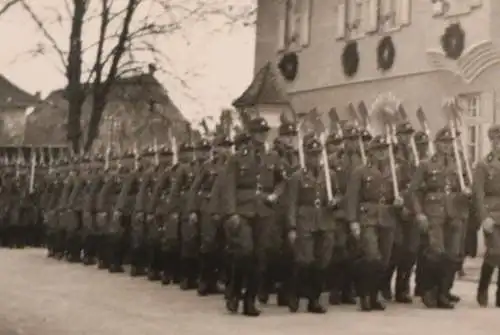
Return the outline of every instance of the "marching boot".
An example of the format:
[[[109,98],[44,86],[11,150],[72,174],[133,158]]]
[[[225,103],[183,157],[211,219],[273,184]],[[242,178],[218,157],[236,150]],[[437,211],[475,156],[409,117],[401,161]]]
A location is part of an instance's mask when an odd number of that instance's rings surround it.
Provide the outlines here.
[[[244,270],[244,276],[245,280],[244,281],[246,285],[246,290],[244,295],[243,308],[243,315],[251,317],[255,317],[260,316],[261,312],[256,306],[256,301],[258,290],[261,286],[260,286],[263,281],[264,277],[264,273],[259,273],[258,266],[247,266]]]
[[[370,297],[370,301],[371,309],[377,311],[382,311],[386,309],[386,305],[381,298],[385,299],[387,298],[382,296],[384,295],[379,293],[379,290],[381,282],[385,288],[387,283],[386,281],[388,277],[383,275],[388,273],[384,271],[384,266],[378,264],[373,266],[372,274],[371,278]]]
[[[226,301],[226,308],[230,313],[234,314],[238,312],[241,295],[242,288],[243,284],[243,269],[235,262],[230,265],[230,270],[228,278],[228,283],[226,289],[225,295]]]
[[[461,298],[457,295],[451,293],[457,273],[461,265],[461,263],[451,262],[449,262],[446,267],[444,267],[446,270],[445,274],[446,282],[445,282],[447,293],[446,293],[448,300],[452,302],[452,303],[456,303],[460,302]]]
[[[439,279],[439,265],[435,262],[426,259],[426,260],[421,262],[420,285],[422,292],[421,298],[424,305],[428,308],[437,308],[437,299]]]
[[[325,307],[320,303],[320,296],[322,291],[323,283],[323,274],[322,270],[318,269],[311,269],[310,272],[311,273],[310,280],[310,287],[311,287],[307,309],[308,313],[319,314],[325,314],[327,311]]]
[[[357,291],[359,298],[359,303],[360,311],[364,312],[368,312],[372,310],[370,295],[371,283],[372,278],[370,276],[369,265],[365,263],[359,265],[358,272]]]
[[[443,262],[443,264],[438,272],[440,276],[438,284],[437,303],[437,307],[441,309],[454,309],[455,305],[449,298],[450,294],[449,295],[450,285],[450,276],[454,277],[455,273],[454,269],[450,265],[448,262]]]
[[[289,289],[287,303],[290,312],[294,313],[298,312],[300,299],[299,300],[300,294],[299,289],[301,281],[301,269],[298,267],[294,267],[292,274],[289,279],[288,288]]]
[[[256,296],[252,295],[254,294],[249,294],[247,290],[247,292],[244,297],[243,314],[243,315],[251,317],[256,317],[260,316],[261,312],[255,305],[256,301]]]
[[[398,267],[396,275],[395,300],[396,302],[406,304],[411,304],[413,301],[409,293],[409,289],[410,283],[409,283],[411,275],[411,267],[407,262]]]
[[[346,275],[345,270],[341,265],[340,261],[336,261],[331,265],[330,272],[330,285],[329,300],[329,304],[333,306],[342,304],[342,287],[345,280],[344,276]]]
[[[381,283],[381,287],[380,289],[382,297],[387,301],[392,301],[393,299],[393,293],[391,288],[392,280],[393,276],[397,269],[395,264],[392,261],[391,263],[388,267],[383,273]]]
[[[488,291],[492,276],[493,275],[494,267],[487,263],[483,262],[480,273],[479,283],[478,286],[476,299],[480,307],[487,307],[488,303]]]
[[[201,257],[200,268],[200,277],[197,292],[199,296],[207,296],[210,292],[211,282],[210,284],[211,278],[211,272],[213,269],[213,265],[211,261],[210,255],[205,254],[200,256]]]
[[[175,260],[173,254],[169,252],[166,252],[165,255],[163,262],[163,270],[161,276],[161,284],[166,286],[167,285],[171,284],[173,280],[174,272],[174,266],[175,266],[174,262]]]

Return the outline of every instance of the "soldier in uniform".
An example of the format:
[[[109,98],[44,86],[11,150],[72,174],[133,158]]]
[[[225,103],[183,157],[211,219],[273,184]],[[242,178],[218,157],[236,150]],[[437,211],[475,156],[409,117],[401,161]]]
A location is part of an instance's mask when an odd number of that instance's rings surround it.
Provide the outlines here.
[[[256,297],[262,282],[267,265],[269,229],[274,223],[275,217],[274,206],[284,190],[284,178],[280,160],[276,154],[266,152],[266,143],[269,127],[266,121],[261,116],[248,121],[246,126],[249,133],[252,137],[250,144],[241,150],[229,160],[225,173],[224,185],[221,192],[224,196],[222,201],[223,207],[222,212],[227,219],[226,234],[231,255],[232,265],[230,284],[227,293],[226,308],[233,313],[238,312],[241,291],[245,282],[246,288],[244,296],[243,314],[247,316],[259,316],[260,312],[255,305]]]
[[[97,156],[89,160],[89,174],[87,178],[86,186],[82,195],[82,231],[81,229],[82,237],[83,265],[92,265],[96,264],[98,247],[97,222],[96,199],[101,187],[102,187],[103,179],[102,171],[101,170],[103,162],[103,157]]]
[[[344,197],[339,205],[334,212],[334,216],[337,223],[336,226],[335,241],[331,266],[329,289],[330,289],[329,300],[330,305],[349,304],[356,304],[353,293],[356,282],[354,267],[356,255],[356,243],[353,239],[350,233],[349,224],[346,214],[347,199]],[[327,150],[330,168],[333,169],[338,177],[337,193],[345,196],[353,171],[362,164],[359,141],[360,135],[364,141],[368,141],[371,136],[368,132],[358,128],[351,124],[345,123],[342,128],[342,136],[333,130],[327,139]]]
[[[415,270],[415,281],[414,296],[418,297],[422,297],[422,279],[424,276],[423,274],[425,270],[425,262],[424,251],[428,244],[428,236],[425,231],[420,230],[420,242],[418,250],[417,255]],[[426,161],[429,157],[429,138],[425,132],[421,131],[417,131],[414,136],[416,146],[420,161]],[[414,215],[413,211],[412,213],[413,217]]]
[[[189,204],[194,202],[190,201],[191,197],[199,198],[198,190],[193,190],[193,187],[198,188],[198,185],[193,186],[196,177],[201,173],[201,168],[210,156],[211,148],[210,142],[205,139],[200,139],[195,145],[193,152],[194,159],[187,163],[181,165],[176,171],[174,176],[168,201],[172,212],[180,217],[181,267],[182,276],[180,286],[182,290],[196,289],[199,270],[199,213],[194,209],[190,211]]]
[[[392,178],[389,161],[389,153],[392,149],[385,136],[376,136],[370,143],[369,147],[370,153],[367,165],[358,167],[354,172],[348,186],[347,195],[347,217],[350,224],[351,233],[357,238],[362,254],[361,258],[358,263],[357,273],[360,281],[357,288],[360,299],[360,307],[362,311],[379,310],[385,310],[385,305],[379,297],[379,292],[383,285],[385,272],[389,264],[393,245],[396,221],[396,211],[402,204],[402,199],[394,197]]]
[[[107,246],[109,265],[109,272],[114,273],[124,272],[123,265],[129,249],[129,237],[132,212],[134,206],[134,202],[138,189],[138,182],[136,176],[133,172],[135,163],[135,155],[131,152],[125,152],[119,159],[118,164],[118,168],[113,181],[113,185],[111,189],[112,194],[115,195],[114,201],[110,203],[112,210],[112,216],[108,222],[107,231]]]
[[[319,301],[327,268],[331,260],[334,243],[335,221],[333,215],[333,210],[339,203],[340,198],[328,200],[327,183],[324,169],[321,165],[322,144],[313,134],[304,139],[304,152],[306,156],[306,167],[294,173],[289,182],[287,190],[289,198],[287,209],[288,235],[293,251],[293,266],[288,304],[291,312],[297,312],[299,305],[299,300],[301,289],[305,289],[308,300],[308,313],[326,313],[326,309]],[[330,174],[333,186],[336,184],[336,176],[329,168],[326,172]]]
[[[67,220],[73,218],[68,213],[67,206],[67,202],[71,193],[73,185],[73,176],[70,172],[69,158],[61,158],[58,170],[61,171],[61,176],[63,179],[63,186],[56,204],[57,225],[55,228],[55,241],[57,250],[56,253],[56,259],[62,259],[66,254],[66,228],[68,224]]]
[[[479,209],[477,214],[479,222],[485,237],[486,251],[480,273],[479,283],[477,291],[477,301],[480,306],[485,307],[488,305],[488,291],[495,268],[500,268],[500,165],[500,125],[495,125],[489,128],[488,135],[492,149],[485,159],[477,164],[473,180],[474,180],[473,189],[475,208]],[[499,272],[497,284],[495,307],[500,307],[500,270]]]
[[[166,147],[162,146],[145,155],[149,156],[152,155],[157,161],[158,166],[151,173],[151,179],[145,187],[147,188],[147,206],[145,206],[147,245],[148,280],[153,281],[161,279],[163,284],[169,284],[173,278],[176,264],[175,261],[177,242],[177,227],[175,230],[175,236],[173,245],[169,245],[169,242],[163,239],[166,226],[169,222],[168,212],[166,211],[166,200],[170,187],[170,180],[173,167],[173,151]]]
[[[467,185],[461,190],[460,179],[466,177],[458,175],[458,163],[463,165],[463,161],[457,163],[453,143],[456,139],[452,129],[446,127],[439,130],[435,137],[436,153],[427,161],[420,164],[413,177],[409,190],[413,209],[420,227],[428,233],[428,244],[424,252],[425,262],[425,268],[423,282],[423,303],[429,308],[435,307],[449,309],[454,308],[454,304],[451,299],[450,291],[456,272],[460,268],[465,222],[469,213],[470,191]]]
[[[155,177],[157,173],[153,160],[155,153],[153,149],[147,148],[140,154],[140,171],[136,171],[136,178],[138,178],[138,189],[134,204],[134,213],[132,218],[131,233],[131,252],[132,264],[131,274],[139,275],[146,272],[148,265],[148,244],[147,235],[148,223],[152,221],[147,219],[148,213],[147,208],[149,204],[150,198]],[[158,274],[155,279],[160,279]],[[135,165],[139,165],[138,161]]]
[[[216,183],[231,153],[232,141],[224,132],[217,134],[213,144],[214,146],[213,159],[206,161],[198,173],[191,189],[190,201],[188,207],[192,217],[194,213],[199,219],[200,247],[199,245],[200,259],[198,294],[201,296],[217,293],[217,282],[221,274],[224,270],[224,238],[222,226],[222,221],[218,213],[217,209],[220,205],[218,201],[220,197]]]
[[[49,181],[51,185],[50,189],[50,193],[47,194],[48,198],[44,211],[44,219],[47,237],[46,237],[48,253],[47,257],[59,257],[59,253],[60,251],[58,243],[58,225],[59,215],[57,209],[59,199],[64,188],[63,174],[58,169],[57,162],[50,162],[51,166],[51,172],[49,176]]]
[[[287,286],[289,283],[287,276],[292,270],[292,251],[287,238],[288,217],[287,212],[287,191],[284,190],[283,195],[277,200],[276,207],[276,220],[269,229],[270,241],[270,252],[267,266],[262,285],[259,292],[259,301],[262,303],[267,303],[269,298],[269,293],[273,293],[278,285],[278,289],[277,302],[279,306],[287,306],[287,302],[288,290]],[[278,129],[278,136],[275,140],[273,149],[280,159],[280,165],[283,169],[282,174],[287,178],[291,176],[300,166],[298,154],[296,147],[298,132],[295,122],[287,120],[286,116],[282,115],[280,125]]]
[[[70,178],[69,182],[72,183],[71,191],[66,203],[66,209],[67,213],[65,217],[65,224],[66,228],[65,237],[66,248],[68,260],[71,262],[81,262],[81,249],[82,251],[81,240],[82,214],[82,199],[88,177],[85,172],[87,165],[86,159],[80,159],[73,156],[71,166]]]
[[[179,170],[184,166],[185,171],[188,171],[187,167],[193,165],[193,159],[194,149],[190,141],[180,145],[178,150],[179,154],[178,161],[170,168],[165,169],[157,182],[153,190],[152,201],[152,209],[157,217],[158,225],[160,233],[160,241],[162,253],[162,276],[161,280],[163,285],[167,285],[172,282],[179,283],[181,275],[180,252],[180,215],[178,211],[182,207],[181,204],[185,206],[186,196],[181,200],[172,196],[172,188],[176,176],[180,174]],[[173,164],[173,151],[164,150],[160,155],[165,159],[166,164]],[[188,187],[186,182],[182,187]],[[194,174],[189,177],[194,179]],[[184,193],[188,189],[182,189]]]
[[[398,212],[399,216],[396,228],[395,242],[390,263],[387,271],[382,293],[386,300],[392,300],[393,296],[391,284],[394,273],[396,273],[395,288],[395,301],[399,303],[411,303],[412,299],[410,295],[410,279],[420,243],[420,230],[418,225],[408,206],[404,206],[401,211]],[[415,131],[408,121],[403,121],[397,125],[396,129],[397,143],[395,146],[395,158],[398,165],[398,184],[400,188],[400,192],[405,196],[413,174],[415,170],[417,161],[412,151],[411,144],[412,138]]]

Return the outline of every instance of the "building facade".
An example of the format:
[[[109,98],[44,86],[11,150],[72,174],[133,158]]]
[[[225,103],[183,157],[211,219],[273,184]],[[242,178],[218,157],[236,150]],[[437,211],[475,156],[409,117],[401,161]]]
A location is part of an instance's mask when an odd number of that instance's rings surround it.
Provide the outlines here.
[[[362,100],[369,108],[384,96],[392,95],[403,104],[411,119],[417,124],[415,112],[420,106],[424,111],[434,132],[448,121],[442,109],[443,99],[460,95],[464,108],[464,120],[468,147],[471,159],[477,161],[489,151],[486,130],[490,124],[497,122],[497,109],[500,86],[496,79],[500,70],[500,21],[494,19],[500,11],[500,1],[486,0],[266,0],[260,0],[258,5],[255,63],[255,73],[272,61],[283,75],[284,89],[290,98],[295,109],[305,112],[314,107],[325,113],[334,106],[342,117],[346,117],[346,108],[349,103],[356,105]],[[271,113],[270,118],[273,123],[277,121],[276,113]]]
[[[38,103],[41,98],[37,95],[33,95],[23,90],[10,81],[5,77],[0,75],[0,145],[14,144],[18,144],[22,143],[26,122],[26,116]]]

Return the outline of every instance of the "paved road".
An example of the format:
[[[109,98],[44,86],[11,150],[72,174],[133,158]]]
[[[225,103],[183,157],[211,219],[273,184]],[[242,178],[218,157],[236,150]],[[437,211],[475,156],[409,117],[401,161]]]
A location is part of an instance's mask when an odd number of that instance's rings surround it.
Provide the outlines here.
[[[480,309],[474,302],[475,283],[459,282],[455,290],[465,299],[455,311],[431,311],[423,309],[420,303],[410,306],[391,305],[385,313],[361,314],[353,308],[332,308],[326,316],[319,316],[302,313],[293,316],[285,310],[272,306],[264,308],[264,314],[258,320],[228,315],[225,311],[220,297],[197,298],[193,293],[180,292],[177,288],[166,288],[142,279],[133,279],[124,274],[114,275],[95,269],[48,259],[42,250],[28,249],[24,250],[0,250],[0,335],[91,335],[168,335],[173,334],[192,335],[196,334],[239,335],[306,334],[311,331],[318,335],[340,332],[344,334],[398,335],[454,334],[491,334],[492,330],[500,328],[499,310],[494,308]]]

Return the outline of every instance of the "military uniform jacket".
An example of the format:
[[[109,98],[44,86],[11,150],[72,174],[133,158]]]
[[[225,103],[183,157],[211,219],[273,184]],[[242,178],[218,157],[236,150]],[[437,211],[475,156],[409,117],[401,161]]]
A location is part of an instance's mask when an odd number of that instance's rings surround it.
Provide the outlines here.
[[[98,195],[96,205],[96,212],[101,213],[106,213],[110,212],[114,210],[114,206],[121,191],[121,177],[116,174],[108,175],[104,180],[103,185]]]
[[[274,214],[274,207],[266,201],[267,196],[272,193],[276,194],[279,198],[284,191],[285,185],[285,179],[279,156],[275,152],[265,153],[264,150],[257,150],[251,146],[237,153],[228,161],[227,167],[224,173],[224,178],[221,192],[223,197],[221,202],[223,215],[230,215],[237,214],[245,217],[268,216]]]
[[[140,183],[141,172],[133,172],[128,174],[121,177],[124,182],[123,183],[117,198],[114,209],[120,212],[124,215],[132,215],[135,205],[136,196],[139,191]]]
[[[295,172],[291,177],[288,183],[287,191],[288,195],[287,220],[290,229],[294,229],[302,236],[311,232],[320,231],[327,231],[335,229],[335,221],[333,215],[333,209],[329,207],[326,184],[326,179],[324,171],[321,167],[316,175],[311,171],[301,169]],[[335,183],[336,178],[335,174],[329,171],[333,185]]]
[[[477,164],[474,176],[473,193],[474,207],[476,210],[477,219],[479,224],[488,217],[490,217],[500,224],[500,157],[493,153],[489,153],[485,159]]]
[[[395,214],[395,209],[393,205],[394,199],[394,194],[391,171],[389,162],[381,162],[369,161],[366,166],[359,166],[354,172],[347,188],[346,200],[347,208],[346,214],[348,222],[358,222],[365,225],[380,225],[394,227],[396,223]]]
[[[86,212],[94,213],[97,212],[97,198],[101,189],[104,184],[104,175],[101,173],[97,173],[94,175],[90,175],[87,184],[87,186],[84,191],[83,200],[82,198],[83,203],[82,210]]]
[[[67,204],[68,206],[68,201],[74,185],[73,184],[73,176],[69,176],[67,177],[66,177],[63,183],[63,188],[57,203],[57,210],[59,211],[63,211],[68,209]]]
[[[56,211],[58,208],[58,203],[62,192],[64,187],[64,183],[61,179],[60,176],[55,176],[53,181],[52,184],[52,190],[49,197],[47,201],[46,207],[47,211]]]
[[[427,161],[421,163],[417,169],[412,179],[409,190],[409,195],[414,213],[419,214],[423,214],[436,217],[464,218],[468,215],[469,207],[469,198],[461,192],[457,173],[456,162],[453,155],[449,156],[437,153]],[[465,173],[464,168],[464,179],[467,180]]]
[[[345,220],[347,216],[347,197],[346,199],[347,188],[352,178],[353,173],[358,167],[362,166],[362,162],[361,157],[357,151],[349,152],[343,149],[342,149],[333,154],[329,155],[329,162],[330,168],[335,172],[337,183],[334,188],[334,192],[340,199],[339,204],[335,212],[335,218]]]
[[[172,184],[172,180],[173,176],[176,172],[179,167],[178,164],[170,168],[165,169],[158,179],[156,181],[154,185],[153,192],[151,199],[150,205],[147,209],[148,213],[153,213],[164,216],[170,214],[172,210],[171,205],[169,201],[169,196]]]
[[[143,213],[152,214],[154,213],[149,211],[150,207],[150,204],[152,200],[152,196],[155,180],[157,173],[156,169],[152,169],[154,170],[147,171],[142,174],[139,180],[139,186],[135,201],[134,211],[137,213]]]
[[[168,198],[169,207],[170,211],[180,214],[187,214],[189,209],[188,207],[189,201],[190,191],[196,176],[199,173],[201,166],[199,166],[197,162],[192,162],[190,163],[180,164],[174,173],[173,176],[171,188]]]
[[[195,212],[214,213],[212,207],[214,204],[211,200],[214,195],[214,186],[222,166],[220,161],[216,160],[209,160],[202,165],[197,174],[188,195],[188,212]]]
[[[87,183],[86,176],[81,175],[77,175],[72,179],[73,185],[72,190],[69,197],[67,201],[67,208],[71,210],[77,211],[81,211],[83,206],[82,201],[83,194]]]

